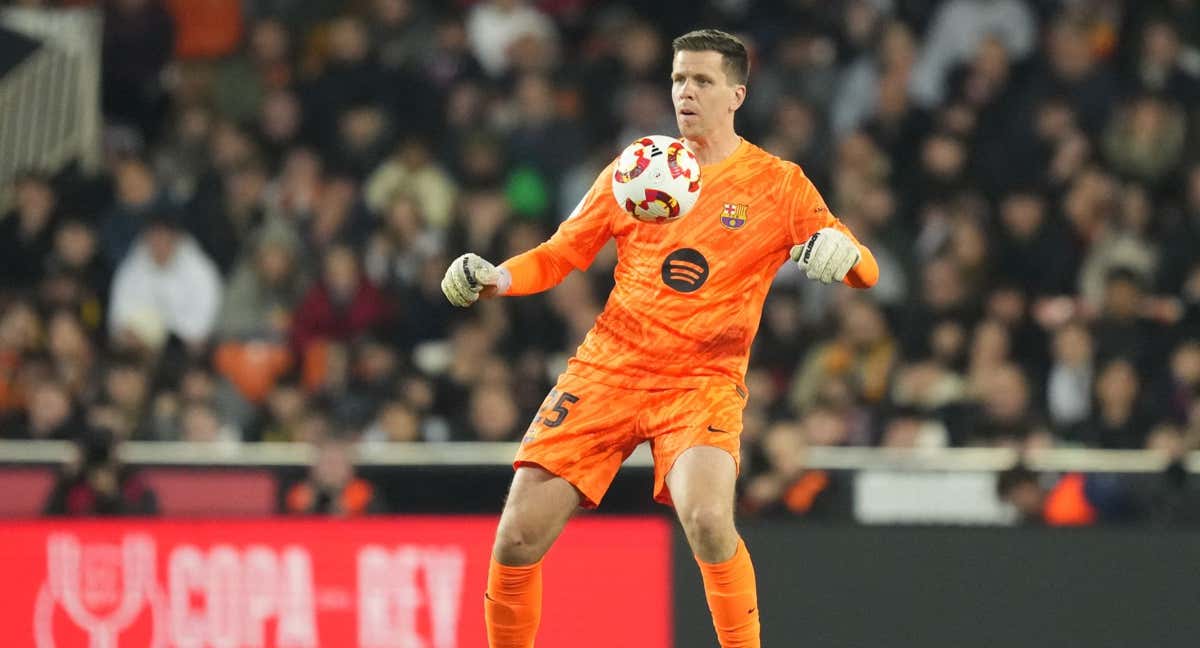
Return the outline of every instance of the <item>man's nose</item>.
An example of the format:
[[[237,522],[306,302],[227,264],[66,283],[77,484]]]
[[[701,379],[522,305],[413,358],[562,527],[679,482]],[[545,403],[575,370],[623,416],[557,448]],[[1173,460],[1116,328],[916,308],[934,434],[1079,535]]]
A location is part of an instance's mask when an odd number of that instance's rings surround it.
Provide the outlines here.
[[[695,86],[690,81],[686,81],[680,86],[679,93],[679,97],[682,99],[693,99]]]

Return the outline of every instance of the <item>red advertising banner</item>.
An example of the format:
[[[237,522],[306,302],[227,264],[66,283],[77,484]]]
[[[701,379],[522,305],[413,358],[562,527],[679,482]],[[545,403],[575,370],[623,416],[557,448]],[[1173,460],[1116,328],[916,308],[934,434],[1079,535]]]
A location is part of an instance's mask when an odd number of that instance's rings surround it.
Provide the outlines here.
[[[0,591],[0,636],[5,647],[68,648],[485,648],[482,602],[495,518],[435,516],[359,520],[301,519],[195,521],[45,521],[0,523],[0,573],[6,581]],[[538,645],[553,648],[669,647],[671,643],[670,527],[659,518],[585,517],[571,522],[546,559],[544,570],[544,606]]]

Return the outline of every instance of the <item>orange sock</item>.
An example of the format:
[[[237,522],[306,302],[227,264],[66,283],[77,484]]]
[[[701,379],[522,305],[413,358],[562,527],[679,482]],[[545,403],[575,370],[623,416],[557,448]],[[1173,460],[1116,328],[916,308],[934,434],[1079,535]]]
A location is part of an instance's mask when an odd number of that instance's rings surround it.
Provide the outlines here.
[[[527,566],[502,566],[493,556],[490,561],[487,587],[484,604],[486,628],[489,648],[532,648],[540,621],[542,592],[541,561]]]
[[[734,555],[727,561],[720,563],[707,563],[697,558],[701,571],[708,603],[717,635],[722,648],[760,648],[760,627],[755,575],[752,562],[743,541],[739,539]]]

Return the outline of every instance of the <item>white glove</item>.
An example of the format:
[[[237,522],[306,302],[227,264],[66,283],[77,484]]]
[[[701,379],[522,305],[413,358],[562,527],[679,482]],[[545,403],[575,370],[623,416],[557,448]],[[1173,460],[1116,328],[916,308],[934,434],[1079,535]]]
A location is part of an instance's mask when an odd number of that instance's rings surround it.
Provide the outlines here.
[[[500,282],[501,271],[491,263],[476,254],[467,253],[454,260],[448,268],[441,284],[443,292],[451,304],[460,307],[466,307],[478,300],[480,292],[489,286],[495,286]]]
[[[859,261],[861,257],[860,251],[851,238],[838,229],[828,227],[819,230],[813,234],[805,244],[793,246],[790,256],[806,273],[808,278],[827,284],[842,281],[846,275]]]

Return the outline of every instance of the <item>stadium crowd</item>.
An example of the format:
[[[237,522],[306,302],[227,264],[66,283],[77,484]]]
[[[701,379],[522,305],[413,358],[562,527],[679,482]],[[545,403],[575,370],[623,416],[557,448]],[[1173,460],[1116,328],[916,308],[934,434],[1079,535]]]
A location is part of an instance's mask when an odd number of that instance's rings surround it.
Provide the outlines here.
[[[808,445],[1158,448],[1175,455],[1200,446],[1200,156],[1200,5],[1182,0],[947,0],[808,0],[692,2],[333,0],[233,0],[204,3],[115,0],[103,3],[104,172],[29,169],[15,181],[0,229],[0,428],[5,438],[76,439],[99,427],[125,439],[212,442],[517,440],[612,288],[613,247],[550,293],[453,309],[438,288],[447,261],[467,249],[499,262],[551,234],[607,162],[637,135],[676,132],[668,91],[671,38],[695,26],[718,26],[744,37],[753,55],[747,103],[738,115],[740,134],[804,168],[837,214],[878,256],[882,280],[868,293],[814,284],[786,263],[767,302],[747,378],[745,506],[805,510],[824,483],[796,488]]]

